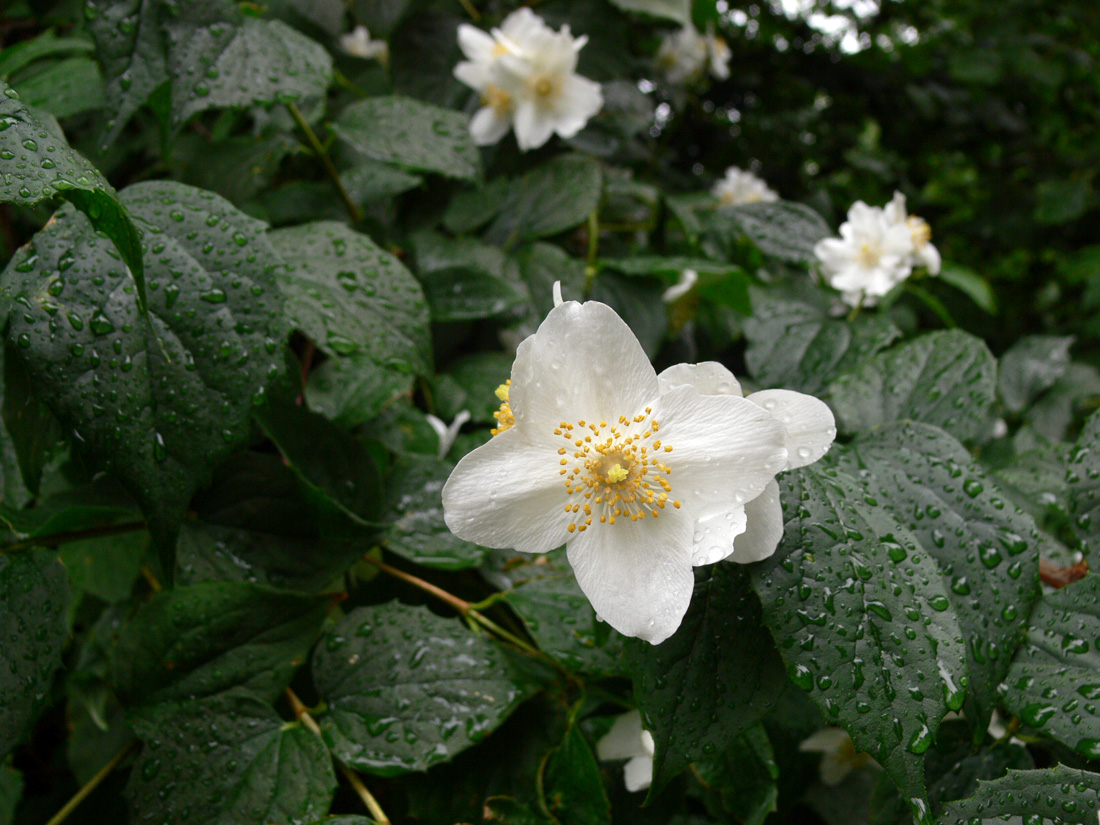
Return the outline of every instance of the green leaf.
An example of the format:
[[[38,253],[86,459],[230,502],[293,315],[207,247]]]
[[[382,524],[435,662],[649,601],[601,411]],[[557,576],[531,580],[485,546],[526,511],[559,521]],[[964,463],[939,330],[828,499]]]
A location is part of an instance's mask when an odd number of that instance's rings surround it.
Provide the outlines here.
[[[43,471],[55,447],[62,437],[61,427],[54,416],[36,395],[37,388],[30,379],[9,342],[0,347],[3,382],[0,391],[0,414],[6,434],[0,436],[0,463],[4,472],[3,502],[19,507],[24,505],[30,492],[38,493]],[[12,486],[22,475],[22,479],[16,487]],[[27,490],[17,489],[25,483]]]
[[[37,548],[17,553],[0,554],[0,640],[5,664],[0,669],[0,694],[3,698],[3,712],[0,716],[0,762],[23,740],[39,713],[49,701],[54,672],[61,666],[62,648],[69,636],[67,617],[69,602],[68,576],[54,553]]]
[[[787,201],[753,203],[719,209],[714,212],[712,220],[720,227],[730,224],[751,240],[765,255],[784,261],[799,263],[813,263],[816,259],[813,249],[817,242],[834,234],[822,217],[814,210],[799,203]]]
[[[398,95],[365,99],[352,104],[344,109],[331,127],[336,136],[366,157],[399,165],[417,171],[430,172],[457,179],[472,180],[481,174],[479,153],[470,135],[466,115]]]
[[[427,305],[418,282],[395,257],[378,247],[372,240],[340,223],[325,221],[269,232],[272,243],[288,265],[278,282],[287,300],[288,319],[328,354],[338,357],[355,356],[370,359],[382,367],[415,372],[429,372],[431,360]]]
[[[539,777],[540,794],[543,805],[555,822],[564,825],[611,825],[611,806],[602,781],[600,770],[590,746],[578,726],[574,724],[569,727],[560,746],[548,754]]]
[[[659,282],[652,278],[624,277],[611,272],[602,272],[594,281],[590,298],[608,304],[625,320],[639,340],[649,358],[655,358],[668,332],[669,320],[667,308],[661,297],[663,290]]]
[[[323,536],[317,513],[301,490],[297,476],[279,457],[263,453],[249,452],[237,454],[217,469],[213,483],[195,496],[194,505],[198,518],[183,523],[177,553],[177,583],[184,585],[208,581],[251,582],[281,588],[314,592],[332,588],[363,553],[358,541]]]
[[[961,265],[944,265],[939,274],[939,279],[958,289],[969,297],[983,310],[992,315],[997,315],[997,305],[996,296],[989,282],[973,271]]]
[[[469,412],[473,423],[496,426],[494,415],[500,408],[501,401],[495,394],[496,389],[510,377],[514,356],[506,353],[483,351],[461,359],[448,367],[436,380],[435,401],[438,415],[446,419],[453,419],[463,408]]]
[[[1091,180],[1087,177],[1078,177],[1061,180],[1056,179],[1041,181],[1036,190],[1037,201],[1034,212],[1034,217],[1037,222],[1044,224],[1065,224],[1077,220],[1089,209],[1092,190]]]
[[[17,807],[21,798],[23,789],[23,781],[22,774],[17,770],[6,764],[0,764],[0,825],[12,825]]]
[[[526,295],[513,283],[482,271],[459,267],[423,272],[420,278],[434,322],[472,320],[500,315],[526,300]]]
[[[1004,682],[1002,694],[1004,705],[1024,722],[1091,759],[1100,758],[1100,711],[1095,702],[1100,696],[1100,655],[1092,643],[1100,636],[1100,576],[1090,575],[1053,593],[1045,594],[1032,611],[1027,641],[1017,652]]]
[[[998,361],[998,388],[1000,397],[1009,411],[1018,414],[1024,412],[1036,398],[1048,389],[1064,375],[1070,362],[1069,349],[1075,339],[1071,336],[1050,336],[1035,335],[1022,337]]]
[[[1045,825],[1093,825],[1100,807],[1100,775],[1058,765],[1052,768],[1033,770],[1010,770],[1006,776],[998,780],[979,783],[978,790],[969,798],[947,804],[940,821],[944,825],[972,825],[976,823],[1000,825],[1014,818],[1028,822],[1041,822]]]
[[[111,652],[112,681],[123,704],[128,708],[214,696],[240,686],[270,700],[277,696],[306,657],[334,601],[330,594],[310,595],[281,591],[259,585],[223,582],[207,582],[160,592],[138,609],[119,631],[117,643]]]
[[[449,202],[442,218],[444,226],[457,235],[471,232],[486,224],[499,214],[509,187],[509,179],[503,176],[499,176],[474,188],[466,187],[455,194]]]
[[[691,25],[691,15],[690,0],[612,0],[613,4],[625,11],[632,12],[673,21],[683,26]]]
[[[411,13],[405,14],[390,38],[390,66],[394,87],[398,92],[447,108],[461,108],[462,102],[470,96],[470,90],[453,76],[454,66],[464,58],[457,41],[457,26],[470,21],[461,8],[456,7],[452,0],[416,0]]]
[[[585,262],[572,257],[557,245],[540,241],[523,246],[511,253],[519,265],[519,274],[529,293],[527,322],[532,333],[553,307],[553,284],[559,281],[566,300],[580,299],[585,294]]]
[[[619,662],[623,639],[606,624],[598,619],[588,599],[579,588],[563,551],[557,551],[533,557],[511,558],[508,562],[509,587],[504,591],[504,598],[520,617],[539,648],[571,670],[601,676],[616,675],[622,672]]]
[[[1067,471],[1066,481],[1069,487],[1069,512],[1082,548],[1086,553],[1097,544],[1097,527],[1100,523],[1100,412],[1096,412],[1088,419],[1076,444],[1076,448]]]
[[[753,582],[763,604],[764,620],[771,628],[792,680],[809,694],[830,721],[844,725],[859,751],[870,753],[881,764],[926,824],[923,755],[933,742],[939,723],[949,708],[961,708],[966,681],[965,646],[938,567],[908,530],[870,500],[855,479],[828,468],[804,467],[781,476],[786,533],[775,555],[753,567]]]
[[[749,825],[762,825],[770,813],[776,810],[778,797],[777,781],[780,772],[767,733],[760,724],[747,729],[734,739],[732,745],[716,757],[696,761],[694,769],[695,776],[706,789],[704,800],[711,803],[708,807],[719,812],[732,815],[736,821]]]
[[[754,313],[745,321],[744,332],[749,344],[744,358],[750,372],[764,387],[784,387],[812,394],[819,393],[831,379],[853,370],[900,335],[900,331],[885,316],[863,315],[850,322],[833,319],[822,309],[801,301],[773,297],[762,290],[752,289],[750,293]]]
[[[95,229],[104,232],[114,244],[129,268],[141,301],[146,300],[141,239],[124,206],[118,199],[114,190],[98,170],[88,161],[69,147],[62,136],[42,125],[20,101],[18,93],[0,81],[0,172],[0,200],[31,206],[57,196],[69,201],[87,216]]]
[[[423,607],[410,607],[395,602],[354,610],[334,626],[314,654],[313,669],[317,689],[329,708],[320,724],[336,757],[352,767],[385,776],[421,770],[449,759],[492,732],[530,693],[533,685],[515,669],[500,646],[467,630],[459,622],[440,618]]]
[[[56,118],[65,118],[91,110],[100,108],[104,105],[103,84],[97,63],[86,57],[72,57],[57,62],[17,84],[21,97],[29,107],[45,110]]]
[[[697,587],[688,612],[676,634],[657,647],[633,639],[627,642],[625,661],[645,725],[655,742],[654,773],[650,793],[651,799],[689,763],[726,750],[772,708],[785,687],[784,668],[767,629],[762,622],[760,604],[750,586],[747,568],[731,563],[714,566],[711,578]]]
[[[980,440],[989,433],[995,394],[996,363],[983,341],[961,331],[952,330],[929,333],[874,357],[854,372],[836,379],[829,388],[839,427],[844,433],[857,434],[896,421],[913,420],[941,427],[962,441]]]
[[[66,542],[59,547],[59,555],[68,572],[74,590],[91,594],[106,602],[118,602],[128,599],[149,547],[150,536],[144,529],[113,536]]]
[[[996,702],[996,690],[1007,671],[1013,651],[1024,635],[1030,605],[1038,594],[1038,533],[1031,517],[1008,502],[962,445],[935,427],[912,423],[893,426],[854,442],[849,450],[838,450],[826,460],[863,482],[864,494],[916,536],[925,552],[935,559],[942,574],[942,584],[966,640],[966,654],[970,678],[966,714],[982,732]]]
[[[41,58],[74,53],[88,53],[94,51],[94,45],[88,38],[79,36],[58,37],[53,30],[47,30],[35,37],[6,46],[0,56],[0,79],[6,79],[11,75]]]
[[[602,187],[602,176],[600,163],[583,155],[567,154],[557,156],[512,181],[503,200],[497,217],[486,231],[485,237],[491,243],[507,246],[520,242],[558,234],[582,223],[599,204]]]
[[[328,811],[336,784],[331,759],[321,739],[297,723],[285,723],[270,707],[245,692],[235,692],[202,700],[166,703],[132,721],[144,745],[125,792],[139,821],[167,825],[233,825],[244,822],[301,825],[316,820]]]
[[[355,427],[376,416],[389,404],[397,398],[410,393],[416,378],[413,374],[384,367],[368,354],[362,354],[330,358],[310,373],[305,392],[309,407],[344,427]]]
[[[264,395],[267,383],[282,369],[281,345],[286,333],[273,271],[280,265],[259,224],[216,195],[171,182],[139,183],[122,193],[122,200],[144,231],[149,262],[149,316],[143,316],[124,266],[83,217],[65,208],[18,253],[0,277],[0,290],[14,300],[7,333],[43,400],[84,445],[124,482],[147,514],[151,532],[162,548],[169,546],[192,493],[209,477],[210,469],[247,437],[249,412]]]
[[[444,522],[441,495],[442,488],[453,468],[452,463],[431,458],[404,457],[397,460],[385,478],[382,522],[390,525],[384,537],[388,549],[418,565],[444,570],[456,570],[479,566],[483,562],[486,551],[474,544],[461,540],[452,533]]]

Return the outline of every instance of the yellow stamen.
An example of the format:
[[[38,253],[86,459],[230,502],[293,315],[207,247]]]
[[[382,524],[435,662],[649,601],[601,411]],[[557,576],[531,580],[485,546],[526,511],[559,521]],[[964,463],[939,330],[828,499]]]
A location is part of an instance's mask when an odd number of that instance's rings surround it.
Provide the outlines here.
[[[623,481],[628,476],[628,472],[620,464],[616,464],[607,472],[607,478],[609,482],[616,483]]]

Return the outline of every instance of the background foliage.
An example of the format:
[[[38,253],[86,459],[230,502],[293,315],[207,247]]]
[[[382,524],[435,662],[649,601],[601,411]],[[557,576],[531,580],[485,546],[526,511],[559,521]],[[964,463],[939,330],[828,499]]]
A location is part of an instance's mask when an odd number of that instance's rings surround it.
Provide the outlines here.
[[[44,823],[90,780],[95,790],[66,822],[362,824],[385,813],[394,823],[902,823],[1093,822],[1100,804],[1100,590],[1087,566],[1100,518],[1100,250],[1095,233],[1100,145],[1100,9],[1091,1],[963,0],[773,3],[544,0],[535,11],[588,37],[578,71],[604,85],[605,109],[579,136],[521,155],[512,138],[479,151],[466,131],[478,101],[452,77],[458,24],[496,25],[514,6],[495,0],[191,0],[10,0],[0,11],[0,312],[4,329],[0,415],[0,825]],[[554,280],[569,298],[606,301],[628,321],[658,368],[680,361],[723,360],[752,388],[785,386],[822,396],[834,409],[842,437],[822,462],[781,477],[786,533],[776,556],[755,565],[700,568],[692,608],[677,635],[659,647],[620,637],[595,617],[560,551],[535,559],[460,542],[444,527],[439,492],[456,459],[486,440],[513,348],[549,310]],[[846,319],[811,277],[813,243],[832,232],[853,200],[884,204],[897,188],[931,225],[946,265],[940,278],[910,282],[874,310]],[[661,37],[689,20],[722,33],[732,49],[731,78],[671,87],[652,63]],[[637,707],[657,746],[650,794],[626,793],[619,764],[597,762],[593,747],[618,713]],[[840,726],[876,761],[827,786],[800,743],[823,726]],[[706,191],[730,164],[757,170],[784,200],[719,210]],[[360,23],[391,44],[388,64],[345,54],[338,36]],[[426,415],[447,421],[470,412],[453,446],[442,442]],[[700,282],[669,305],[661,295],[689,267]]]

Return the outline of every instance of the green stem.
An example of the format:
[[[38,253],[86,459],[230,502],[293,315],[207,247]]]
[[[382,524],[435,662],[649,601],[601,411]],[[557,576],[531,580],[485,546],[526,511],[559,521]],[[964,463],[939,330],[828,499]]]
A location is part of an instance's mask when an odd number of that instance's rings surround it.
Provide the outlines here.
[[[849,314],[846,319],[848,322],[852,322],[857,318],[860,313],[862,306],[862,294],[860,302],[855,305]]]
[[[47,825],[60,825],[92,791],[107,778],[114,769],[140,744],[136,740],[131,742],[118,753],[70,799],[62,809],[50,819]]]
[[[104,537],[145,529],[147,525],[145,521],[140,521],[72,531],[62,532],[50,535],[40,536],[10,544],[0,547],[0,554],[15,553],[35,547],[54,547],[58,545],[74,541]]]
[[[584,294],[586,298],[590,291],[595,277],[598,271],[598,256],[600,227],[598,217],[598,210],[594,209],[588,216],[587,225],[587,257],[586,261]]]
[[[328,154],[315,133],[294,103],[290,102],[285,105],[306,139],[314,153],[320,160],[355,223],[361,222],[363,218],[362,212],[358,206],[351,198],[340,179],[339,175]]]

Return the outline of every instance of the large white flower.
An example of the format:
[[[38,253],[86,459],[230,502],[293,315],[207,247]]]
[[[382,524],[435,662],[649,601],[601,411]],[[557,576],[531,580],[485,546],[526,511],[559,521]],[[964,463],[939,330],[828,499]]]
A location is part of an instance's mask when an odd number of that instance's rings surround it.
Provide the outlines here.
[[[788,467],[789,432],[773,412],[734,393],[704,394],[692,383],[662,384],[632,332],[611,308],[599,302],[565,302],[553,308],[536,332],[519,345],[494,438],[461,459],[442,491],[446,523],[457,536],[485,546],[539,554],[564,544],[578,583],[600,616],[623,634],[659,643],[676,631],[689,604],[694,582],[691,566],[715,561],[733,551],[735,537],[746,529],[746,505],[765,493],[776,472]]]
[[[627,790],[633,792],[644,790],[651,785],[653,775],[655,744],[651,734],[643,729],[640,711],[634,710],[617,717],[609,731],[596,744],[597,756],[600,761],[628,760],[624,767],[624,779]]]
[[[909,276],[912,268],[913,242],[911,230],[905,222],[899,223],[887,218],[883,208],[870,206],[858,200],[848,211],[847,221],[840,226],[840,238],[828,238],[817,243],[814,249],[815,255],[822,262],[825,279],[832,287],[841,291],[843,300],[851,306],[870,306]]]
[[[783,518],[778,485],[774,479],[769,481],[760,495],[746,502],[742,513],[735,509],[701,519],[696,526],[693,563],[697,565],[726,560],[748,564],[769,557],[774,553],[783,535]],[[785,428],[788,456],[784,471],[817,462],[828,450],[836,436],[835,420],[829,406],[813,396],[781,389],[753,392],[746,398],[773,415]],[[661,393],[669,392],[681,386],[691,386],[702,395],[743,397],[742,389],[734,374],[718,362],[703,362],[698,364],[679,364],[664,370],[658,377]],[[728,541],[730,523],[744,518],[731,545]]]
[[[577,54],[587,41],[586,37],[574,38],[566,25],[557,33],[526,6],[509,15],[498,28],[488,34],[466,23],[458,28],[459,45],[467,59],[455,67],[454,74],[462,82],[480,93],[482,105],[471,121],[471,134],[479,145],[495,144],[512,128],[515,132],[518,144],[523,151],[541,146],[555,133],[563,137],[572,137],[602,108],[603,100],[599,84],[576,74]]]
[[[743,170],[737,167],[729,167],[726,171],[724,177],[715,183],[711,190],[712,195],[723,205],[735,205],[759,202],[773,202],[778,200],[778,194],[767,186],[763,180],[751,172]]]
[[[728,44],[709,28],[704,35],[690,25],[666,36],[658,50],[657,62],[670,82],[677,85],[700,80],[706,71],[718,79],[727,79],[730,74],[728,66],[731,54]]]
[[[939,252],[931,243],[931,228],[923,218],[915,215],[909,215],[906,208],[906,198],[901,192],[895,192],[894,197],[884,210],[886,221],[893,225],[905,225],[910,233],[912,245],[911,261],[912,265],[925,267],[931,275],[938,275],[941,267],[941,258]]]
[[[344,34],[340,37],[340,43],[345,52],[353,56],[365,59],[375,59],[384,64],[388,61],[389,54],[388,43],[384,40],[372,40],[367,27],[360,25],[351,32]]]

